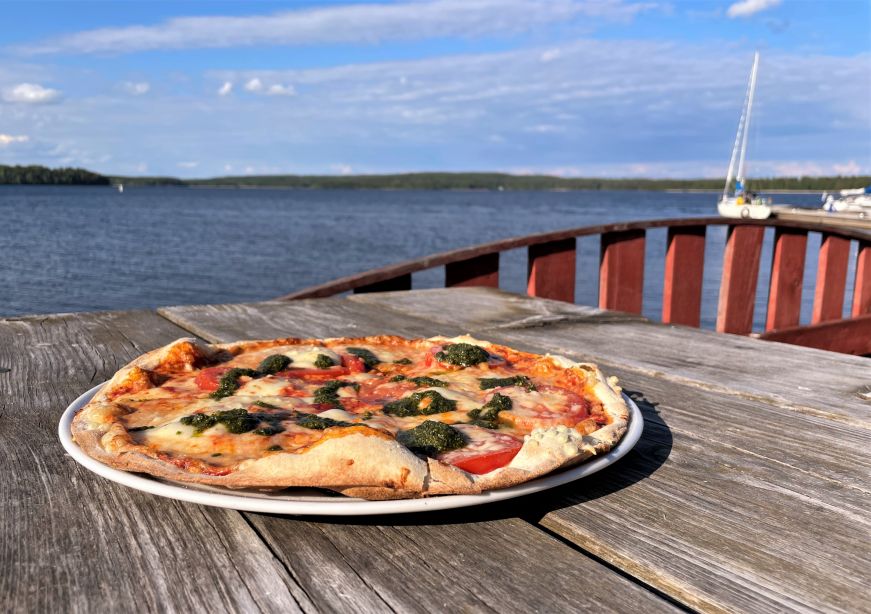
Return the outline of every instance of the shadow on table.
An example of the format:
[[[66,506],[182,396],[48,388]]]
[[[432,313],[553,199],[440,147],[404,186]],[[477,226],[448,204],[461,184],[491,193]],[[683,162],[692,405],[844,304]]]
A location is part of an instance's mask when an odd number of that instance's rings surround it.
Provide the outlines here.
[[[640,440],[628,454],[612,465],[590,476],[549,490],[499,502],[465,508],[408,514],[356,517],[308,517],[309,521],[353,525],[433,525],[484,522],[494,520],[519,517],[535,524],[549,512],[576,505],[605,496],[628,487],[650,476],[668,459],[672,446],[672,433],[657,410],[657,403],[649,400],[641,392],[624,390],[637,404],[644,418],[644,429]]]

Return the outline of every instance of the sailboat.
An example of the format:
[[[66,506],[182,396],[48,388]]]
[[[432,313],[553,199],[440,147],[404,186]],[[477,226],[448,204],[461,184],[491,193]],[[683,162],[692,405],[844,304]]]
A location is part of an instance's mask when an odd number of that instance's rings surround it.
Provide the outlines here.
[[[745,175],[746,154],[751,114],[756,85],[759,57],[759,53],[755,52],[754,59],[749,82],[728,169],[726,182],[723,193],[718,205],[718,211],[721,216],[733,218],[756,219],[765,219],[771,215],[771,199],[761,197],[747,189]],[[734,192],[730,195],[733,180],[734,178]],[[737,175],[734,174],[736,169],[737,158]]]

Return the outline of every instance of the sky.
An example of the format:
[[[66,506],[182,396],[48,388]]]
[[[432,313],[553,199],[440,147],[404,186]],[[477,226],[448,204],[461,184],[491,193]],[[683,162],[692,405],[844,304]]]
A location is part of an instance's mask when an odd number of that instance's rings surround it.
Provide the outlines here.
[[[391,2],[34,1],[0,2],[0,164],[78,166],[109,174],[197,177],[261,174],[358,174],[427,171],[491,171],[601,177],[724,177],[755,51],[761,52],[758,87],[749,137],[748,176],[871,174],[871,0],[651,0],[430,0]]]

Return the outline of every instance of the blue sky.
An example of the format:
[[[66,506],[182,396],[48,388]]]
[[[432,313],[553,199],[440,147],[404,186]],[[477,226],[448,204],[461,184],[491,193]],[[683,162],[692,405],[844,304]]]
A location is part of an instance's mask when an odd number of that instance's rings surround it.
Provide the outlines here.
[[[323,174],[481,170],[585,176],[715,177],[725,174],[754,49],[762,54],[749,157],[750,175],[871,174],[871,2],[867,0],[711,0],[662,2],[641,0],[427,0],[412,2],[88,2],[0,2],[0,162],[82,166],[107,173],[200,177],[230,174],[312,173]]]

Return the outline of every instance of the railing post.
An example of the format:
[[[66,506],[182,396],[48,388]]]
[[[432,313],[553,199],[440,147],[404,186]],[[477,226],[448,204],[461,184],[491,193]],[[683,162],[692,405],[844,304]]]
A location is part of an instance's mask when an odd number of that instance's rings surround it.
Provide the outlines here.
[[[445,287],[486,286],[499,288],[499,252],[494,252],[456,262],[450,262],[445,265]]]
[[[871,313],[871,241],[858,241],[858,249],[852,307],[851,314],[854,317],[865,314]]]
[[[729,229],[724,257],[716,325],[717,332],[740,334],[748,334],[752,332],[755,299],[762,244],[765,227],[750,225],[731,225]]]
[[[532,296],[574,303],[575,289],[576,259],[576,238],[570,238],[550,242],[530,245],[528,249],[528,276],[527,293]]]
[[[770,280],[766,326],[766,331],[797,326],[800,322],[801,302],[807,240],[807,231],[776,227]]]
[[[641,314],[643,302],[643,286],[645,247],[645,230],[631,230],[601,234],[599,304],[601,308]]]
[[[663,291],[662,322],[667,323],[678,324],[696,327],[700,327],[701,304],[704,264],[706,226],[687,226],[685,227],[669,227],[668,232]]]
[[[850,240],[831,234],[823,233],[819,256],[812,319],[811,324],[842,318],[843,306],[849,257]]]
[[[412,278],[410,273],[382,281],[354,288],[353,294],[392,291],[411,290],[412,286]]]

